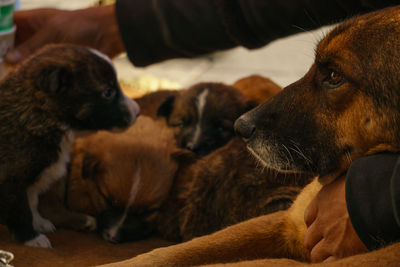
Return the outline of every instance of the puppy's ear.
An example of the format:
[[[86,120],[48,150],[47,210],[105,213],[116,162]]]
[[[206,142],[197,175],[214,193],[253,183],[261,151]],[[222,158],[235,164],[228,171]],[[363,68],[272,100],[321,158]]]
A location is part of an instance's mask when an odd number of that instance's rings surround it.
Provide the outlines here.
[[[174,102],[175,100],[175,96],[169,96],[162,102],[157,111],[157,116],[162,116],[168,118],[172,111]]]
[[[59,93],[65,90],[71,86],[73,77],[71,71],[65,67],[57,66],[48,66],[42,70],[38,76],[35,82],[36,89],[43,91],[49,94],[54,95]]]
[[[94,156],[89,154],[85,154],[82,161],[82,166],[81,175],[83,179],[87,179],[95,176],[99,169],[100,163],[98,159]]]

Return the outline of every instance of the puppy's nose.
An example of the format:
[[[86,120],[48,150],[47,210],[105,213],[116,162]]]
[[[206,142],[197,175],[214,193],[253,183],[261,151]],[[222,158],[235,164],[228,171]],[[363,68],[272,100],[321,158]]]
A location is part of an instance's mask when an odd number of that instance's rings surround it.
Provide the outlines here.
[[[246,140],[250,139],[256,130],[256,126],[249,120],[245,119],[244,115],[243,117],[242,115],[240,118],[236,120],[234,125],[234,129],[237,135],[246,141]]]

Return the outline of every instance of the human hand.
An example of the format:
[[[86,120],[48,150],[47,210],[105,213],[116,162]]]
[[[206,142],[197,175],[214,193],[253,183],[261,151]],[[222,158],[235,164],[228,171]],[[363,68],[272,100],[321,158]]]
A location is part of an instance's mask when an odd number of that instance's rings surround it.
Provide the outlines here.
[[[346,205],[345,192],[345,178],[344,176],[329,184],[324,186],[317,195],[311,202],[307,208],[304,215],[306,224],[308,228],[305,234],[304,244],[310,251],[310,258],[312,262],[318,262],[332,260],[369,251],[359,238],[354,229],[350,220]]]
[[[115,5],[111,5],[100,7],[77,10],[39,9],[14,12],[14,21],[17,26],[16,37],[14,47],[5,55],[5,61],[11,64],[16,64],[32,54],[38,49],[47,44],[54,43],[67,43],[91,47],[97,49],[111,57],[113,57],[124,51],[124,47],[120,36],[115,14]]]

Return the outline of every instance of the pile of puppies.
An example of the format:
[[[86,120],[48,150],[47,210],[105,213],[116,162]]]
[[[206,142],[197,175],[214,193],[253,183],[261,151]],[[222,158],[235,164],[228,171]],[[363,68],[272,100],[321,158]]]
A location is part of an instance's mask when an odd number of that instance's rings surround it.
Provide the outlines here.
[[[97,218],[98,229],[106,240],[113,242],[120,242],[144,238],[155,232],[170,240],[180,241],[211,233],[225,227],[253,217],[288,208],[303,186],[310,181],[308,176],[280,174],[258,166],[256,161],[248,152],[244,143],[234,136],[233,123],[241,114],[258,104],[238,91],[247,88],[246,92],[254,95],[255,91],[266,92],[280,88],[276,85],[271,87],[271,81],[258,76],[247,78],[247,82],[256,79],[266,81],[251,87],[244,86],[236,88],[219,83],[200,83],[186,90],[174,91],[161,91],[149,94],[136,100],[141,107],[142,115],[129,130],[119,134],[101,132],[83,139],[77,140],[73,148],[70,169],[66,188],[65,181],[58,193],[66,196],[58,199],[58,203],[66,199],[67,210],[60,205],[56,208],[43,205],[41,211],[59,226],[77,229],[87,228],[84,222],[88,214]]]

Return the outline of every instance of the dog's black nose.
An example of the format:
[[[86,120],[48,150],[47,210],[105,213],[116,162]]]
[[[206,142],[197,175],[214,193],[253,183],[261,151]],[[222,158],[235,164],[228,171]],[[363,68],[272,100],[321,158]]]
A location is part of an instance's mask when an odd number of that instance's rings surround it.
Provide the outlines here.
[[[251,122],[252,121],[246,120],[243,116],[241,117],[235,121],[234,128],[235,131],[238,136],[245,140],[250,139],[256,130],[256,126]]]

